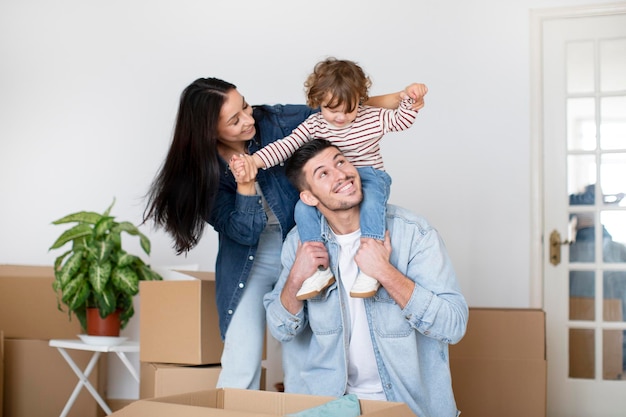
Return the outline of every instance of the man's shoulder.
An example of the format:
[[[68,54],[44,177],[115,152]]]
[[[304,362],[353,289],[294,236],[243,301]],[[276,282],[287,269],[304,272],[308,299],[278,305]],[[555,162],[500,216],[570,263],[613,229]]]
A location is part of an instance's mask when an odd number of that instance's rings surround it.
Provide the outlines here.
[[[392,204],[387,204],[387,215],[389,216],[403,218],[419,220],[417,219],[422,219],[424,217],[404,207]]]
[[[407,226],[411,226],[416,227],[423,231],[433,228],[425,217],[410,210],[404,207],[391,204],[387,204],[387,222],[394,223],[406,224]]]

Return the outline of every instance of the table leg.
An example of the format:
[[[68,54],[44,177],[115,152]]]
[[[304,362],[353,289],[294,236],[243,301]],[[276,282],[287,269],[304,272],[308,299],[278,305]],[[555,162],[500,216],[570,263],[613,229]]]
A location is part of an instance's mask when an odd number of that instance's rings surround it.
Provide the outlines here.
[[[138,383],[140,382],[140,378],[136,370],[133,365],[127,357],[124,352],[116,351],[115,352],[119,358],[126,367],[129,372],[132,376]]]
[[[79,379],[79,381],[76,386],[64,408],[60,416],[61,417],[66,417],[80,392],[83,385],[103,409],[108,416],[113,412],[92,385],[88,379],[88,378],[99,359],[101,352],[95,352],[89,362],[83,373],[64,348],[56,347]]]

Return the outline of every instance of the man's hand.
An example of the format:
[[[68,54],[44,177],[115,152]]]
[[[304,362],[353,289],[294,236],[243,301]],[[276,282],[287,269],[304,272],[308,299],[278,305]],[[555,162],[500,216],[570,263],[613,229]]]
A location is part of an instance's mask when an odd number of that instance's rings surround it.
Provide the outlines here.
[[[355,260],[360,269],[366,274],[378,280],[395,302],[402,308],[406,307],[410,299],[414,289],[415,283],[401,273],[390,262],[390,257],[392,250],[389,232],[387,230],[384,242],[369,238],[362,238],[360,247],[355,256]]]
[[[303,302],[296,299],[296,294],[301,287],[303,282],[317,271],[318,267],[327,268],[329,264],[329,258],[328,251],[322,242],[306,242],[303,244],[299,242],[297,248],[295,260],[292,266],[286,282],[281,294],[281,303],[290,313],[295,314],[302,308]]]
[[[375,278],[376,278],[380,271],[391,266],[389,262],[392,248],[391,247],[389,233],[387,230],[384,242],[383,242],[370,238],[361,238],[360,246],[354,258],[357,265],[364,273]]]

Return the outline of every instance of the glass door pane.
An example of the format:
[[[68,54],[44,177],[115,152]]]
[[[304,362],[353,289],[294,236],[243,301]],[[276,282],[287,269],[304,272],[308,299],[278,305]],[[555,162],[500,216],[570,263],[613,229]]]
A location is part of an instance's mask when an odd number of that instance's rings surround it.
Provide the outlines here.
[[[566,46],[567,98],[567,148],[568,172],[570,240],[569,261],[570,328],[569,333],[569,377],[594,379],[599,369],[603,379],[620,380],[625,376],[626,347],[624,343],[626,308],[626,212],[619,210],[623,205],[626,188],[626,68],[626,39],[607,39],[598,41],[571,42]],[[617,328],[608,328],[608,322],[614,322]],[[596,355],[597,346],[601,346],[602,355]],[[603,314],[596,313],[599,307]]]

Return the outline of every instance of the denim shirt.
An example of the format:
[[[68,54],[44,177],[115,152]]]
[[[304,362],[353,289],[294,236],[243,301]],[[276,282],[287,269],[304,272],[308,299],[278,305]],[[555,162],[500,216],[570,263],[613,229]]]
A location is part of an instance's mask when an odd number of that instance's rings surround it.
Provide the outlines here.
[[[452,389],[447,345],[459,342],[465,333],[468,317],[468,306],[460,290],[454,270],[440,235],[425,219],[397,206],[388,205],[386,219],[392,246],[390,261],[402,273],[416,283],[407,306],[403,310],[382,286],[372,298],[363,299],[378,369],[387,401],[406,402],[416,415],[423,417],[453,417],[458,415]],[[268,325],[272,335],[282,343],[283,363],[286,391],[306,394],[340,396],[345,393],[347,385],[347,358],[350,323],[346,294],[337,281],[318,296],[306,301],[302,310],[295,315],[290,314],[280,302],[280,295],[294,261],[298,237],[295,227],[284,242],[282,256],[283,270],[274,290],[264,297]],[[337,278],[342,279],[337,271],[339,247],[323,218],[321,232],[330,256],[331,269]]]
[[[259,195],[242,195],[237,193],[237,186],[226,161],[219,157],[220,181],[214,206],[208,221],[219,234],[219,246],[216,262],[216,299],[218,311],[220,332],[223,339],[233,314],[243,294],[254,260],[260,235],[266,226],[267,218]],[[260,148],[291,133],[293,129],[315,111],[304,105],[255,106],[253,113],[256,129],[256,136],[249,142],[248,147],[251,154]],[[269,206],[279,221],[284,239],[295,223],[293,213],[299,194],[286,178],[283,164],[266,170],[258,170],[257,181]]]

